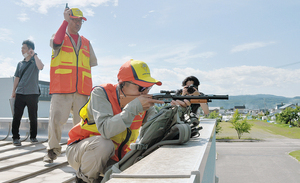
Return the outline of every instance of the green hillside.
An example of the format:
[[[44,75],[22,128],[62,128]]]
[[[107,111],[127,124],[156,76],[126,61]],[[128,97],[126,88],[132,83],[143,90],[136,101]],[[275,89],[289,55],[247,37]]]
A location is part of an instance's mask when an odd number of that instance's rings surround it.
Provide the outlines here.
[[[291,103],[296,104],[296,103],[300,104],[300,97],[298,96],[293,98],[289,98],[281,96],[270,95],[264,94],[260,94],[256,95],[245,95],[233,96],[229,96],[229,100],[214,100],[208,104],[211,107],[224,107],[224,109],[229,109],[234,107],[235,106],[241,106],[245,105],[246,109],[265,109],[263,108],[269,109],[274,108],[279,104],[284,103],[282,104],[287,104]]]

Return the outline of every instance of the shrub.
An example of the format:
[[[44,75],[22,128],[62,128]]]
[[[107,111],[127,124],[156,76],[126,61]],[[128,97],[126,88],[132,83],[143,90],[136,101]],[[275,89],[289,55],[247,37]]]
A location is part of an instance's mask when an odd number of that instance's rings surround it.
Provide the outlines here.
[[[240,139],[243,133],[250,133],[251,128],[253,125],[247,122],[247,118],[246,116],[243,120],[241,117],[239,113],[238,114],[238,110],[236,110],[231,121],[233,125],[233,127],[236,131],[238,135],[239,140]]]

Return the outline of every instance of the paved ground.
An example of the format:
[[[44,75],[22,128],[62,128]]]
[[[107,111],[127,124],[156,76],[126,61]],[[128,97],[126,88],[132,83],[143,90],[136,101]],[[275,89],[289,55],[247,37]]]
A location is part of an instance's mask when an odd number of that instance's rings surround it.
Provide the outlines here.
[[[216,172],[219,179],[219,183],[289,183],[300,183],[300,163],[287,154],[290,152],[296,150],[300,150],[300,139],[290,139],[272,134],[260,129],[252,130],[250,134],[244,134],[243,137],[264,139],[263,141],[255,142],[217,142],[217,151]],[[41,171],[51,167],[42,163],[42,158],[46,152],[47,143],[45,142],[41,144],[31,144],[28,139],[23,145],[23,146],[15,148],[12,144],[4,145],[5,143],[13,141],[8,137],[7,141],[0,141],[0,182],[8,182],[14,178],[27,175],[27,173],[32,173],[32,170]],[[41,175],[28,179],[22,182],[41,182],[45,183],[49,182],[63,182],[71,179],[74,175],[74,171],[70,166],[66,165],[46,172]],[[65,155],[63,155],[50,166],[55,166],[66,161]],[[13,164],[31,160],[32,159],[36,159],[35,161],[28,163],[7,168]],[[218,136],[227,137],[237,133],[232,129],[234,131],[219,134]],[[29,151],[41,148],[41,150],[32,152]],[[13,157],[14,154],[19,154],[21,156]],[[5,150],[11,148],[14,149],[7,151]],[[39,138],[40,142],[43,138]]]
[[[217,152],[216,171],[219,178],[219,183],[292,183],[300,183],[300,162],[287,154],[290,152],[296,150],[300,150],[300,139],[291,139],[271,134],[264,131],[262,131],[255,134],[248,134],[253,138],[265,139],[263,141],[255,142],[217,142],[216,146]]]

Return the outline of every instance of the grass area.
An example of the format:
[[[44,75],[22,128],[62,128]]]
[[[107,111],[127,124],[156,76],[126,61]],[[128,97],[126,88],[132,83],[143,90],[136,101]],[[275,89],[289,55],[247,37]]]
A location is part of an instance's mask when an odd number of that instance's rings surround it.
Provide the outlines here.
[[[295,158],[299,161],[300,161],[300,150],[298,150],[296,151],[290,152],[289,155]]]
[[[254,124],[255,127],[258,128],[262,129],[277,135],[281,135],[289,138],[296,139],[300,139],[300,128],[296,127],[289,127],[289,125],[285,124],[277,124],[269,123],[265,121],[253,120],[254,121],[250,120],[248,122],[252,124]]]
[[[236,130],[231,127],[233,127],[231,123],[229,122],[222,122],[219,124],[221,127],[221,132],[220,132],[216,135],[216,139],[223,140],[238,139],[238,136]],[[249,137],[245,135],[242,135],[241,139],[249,139]]]
[[[259,134],[262,134],[262,132],[271,133],[271,134],[284,136],[290,138],[296,139],[300,139],[300,128],[296,127],[294,127],[290,128],[289,125],[281,124],[277,124],[269,123],[265,121],[255,120],[248,120],[249,123],[253,124],[252,128],[251,129],[250,134],[246,133],[243,134],[241,139],[259,139],[264,137]],[[222,122],[220,123],[221,129],[222,127],[221,132],[217,134],[216,138],[219,139],[238,139],[236,131],[232,128],[232,124],[229,122]]]

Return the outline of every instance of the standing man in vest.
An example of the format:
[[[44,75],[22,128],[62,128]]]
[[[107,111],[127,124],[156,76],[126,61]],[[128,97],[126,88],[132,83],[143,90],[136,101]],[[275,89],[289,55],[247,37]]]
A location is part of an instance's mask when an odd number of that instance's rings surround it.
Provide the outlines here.
[[[30,123],[30,141],[34,143],[39,141],[36,139],[37,133],[37,122],[38,100],[40,93],[38,83],[39,71],[43,69],[44,65],[37,55],[34,51],[35,47],[33,42],[29,40],[25,40],[22,44],[22,48],[21,50],[23,57],[24,55],[24,60],[19,62],[16,69],[14,76],[15,76],[12,94],[12,98],[15,98],[14,111],[12,124],[13,144],[16,146],[21,146],[19,131],[20,123],[24,110],[25,106],[27,106]]]
[[[161,85],[161,82],[151,77],[149,67],[145,62],[134,60],[130,60],[121,66],[118,75],[118,84],[105,84],[95,87],[92,91],[88,102],[80,111],[81,122],[72,128],[69,133],[68,147],[66,153],[69,164],[76,170],[76,176],[77,182],[98,182],[103,178],[99,175],[105,173],[105,168],[120,160],[130,149],[130,144],[136,141],[139,134],[140,127],[144,123],[156,113],[154,106],[155,103],[163,104],[163,101],[153,99],[148,93],[151,88],[154,84]],[[177,100],[170,103],[173,105],[180,105],[185,107],[191,104],[188,100],[182,101]],[[135,96],[136,98],[122,107],[122,97]]]
[[[91,68],[92,67],[97,65],[97,59],[90,43],[85,37],[79,35],[78,33],[81,28],[83,21],[88,19],[83,17],[83,13],[77,8],[71,8],[73,9],[66,8],[64,11],[64,21],[56,33],[52,37],[50,41],[50,45],[52,49],[52,58],[50,68],[50,94],[52,94],[48,129],[48,151],[43,160],[44,162],[51,163],[61,154],[61,148],[60,144],[62,132],[62,127],[67,121],[71,110],[73,114],[73,126],[80,122],[80,118],[78,113],[80,108],[86,103],[92,87]]]

